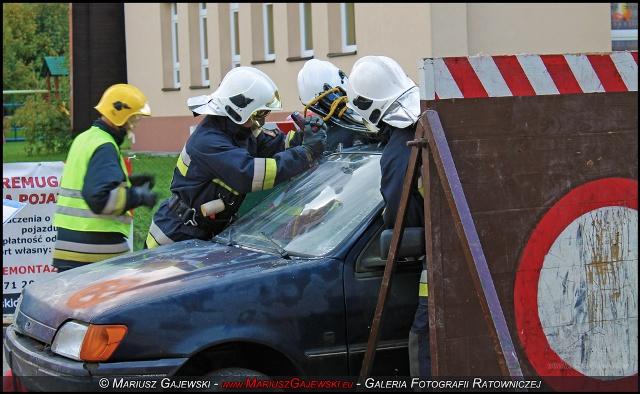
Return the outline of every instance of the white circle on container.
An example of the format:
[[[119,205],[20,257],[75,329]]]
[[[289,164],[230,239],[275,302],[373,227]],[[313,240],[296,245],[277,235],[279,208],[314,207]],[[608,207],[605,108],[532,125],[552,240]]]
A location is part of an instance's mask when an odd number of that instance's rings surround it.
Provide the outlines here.
[[[564,229],[552,245],[544,260],[538,284],[538,311],[543,331],[551,347],[563,361],[584,375],[599,378],[631,376],[638,372],[638,210],[619,206],[609,206],[590,211],[580,216]]]

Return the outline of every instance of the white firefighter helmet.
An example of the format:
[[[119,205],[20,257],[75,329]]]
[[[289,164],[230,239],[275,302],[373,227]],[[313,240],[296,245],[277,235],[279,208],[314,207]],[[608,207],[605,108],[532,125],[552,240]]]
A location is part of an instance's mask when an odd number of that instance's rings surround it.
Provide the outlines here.
[[[347,89],[348,102],[347,106],[363,117],[365,124],[372,125],[376,129],[380,120],[397,127],[406,127],[417,121],[420,111],[419,93],[417,85],[408,77],[396,61],[386,56],[366,56],[356,61],[351,71],[349,85]]]
[[[277,87],[271,78],[257,68],[241,66],[233,69],[227,73],[216,90],[210,95],[192,97],[187,100],[188,107],[195,114],[203,114],[227,116],[236,124],[243,124],[255,114],[264,117],[267,111],[282,111],[282,106]]]
[[[299,71],[297,79],[298,90],[300,101],[305,105],[309,104],[314,98],[323,93],[326,89],[324,84],[328,84],[332,88],[339,87],[346,91],[346,87],[348,79],[344,72],[330,62],[317,59],[311,59],[304,63],[303,68]]]
[[[298,74],[297,82],[300,101],[305,105],[305,117],[307,109],[321,116],[324,121],[358,132],[367,133],[361,117],[352,110],[346,107],[346,89],[348,85],[348,76],[331,62],[315,59],[311,59],[306,62]]]

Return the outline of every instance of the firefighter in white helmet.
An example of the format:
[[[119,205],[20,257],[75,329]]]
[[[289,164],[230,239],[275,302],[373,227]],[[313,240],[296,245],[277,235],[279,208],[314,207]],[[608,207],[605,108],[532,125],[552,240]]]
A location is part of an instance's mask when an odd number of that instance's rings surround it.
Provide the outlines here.
[[[393,228],[400,200],[405,175],[409,160],[410,148],[405,144],[414,138],[417,121],[420,114],[420,103],[418,87],[405,73],[401,67],[393,59],[383,56],[366,56],[355,62],[350,75],[350,80],[347,88],[348,106],[361,116],[366,127],[370,130],[384,135],[387,142],[384,148],[381,159],[381,192],[386,204],[384,213],[385,227]],[[409,352],[411,376],[430,377],[430,361],[427,304],[426,262],[423,260],[423,269],[420,277],[418,306],[409,335]],[[409,203],[405,223],[405,227],[424,227],[423,190],[417,188],[410,191]]]
[[[191,98],[186,103],[195,116],[206,115],[187,141],[178,158],[171,185],[172,197],[162,202],[151,223],[145,246],[150,248],[188,239],[208,240],[223,230],[233,218],[247,193],[271,188],[310,168],[323,153],[326,139],[326,126],[320,117],[308,117],[305,121],[302,145],[285,150],[285,136],[278,130],[267,130],[263,128],[266,116],[272,111],[281,111],[282,106],[276,85],[264,72],[252,67],[236,67],[226,74],[217,90],[210,95]]]
[[[364,144],[373,142],[373,136],[365,127],[360,116],[346,106],[347,99],[346,94],[346,88],[348,84],[348,77],[343,71],[330,62],[317,59],[309,59],[298,73],[297,82],[299,98],[304,107],[305,116],[309,112],[321,116],[328,126],[327,135],[327,151],[335,151],[339,147],[348,148],[356,144]]]

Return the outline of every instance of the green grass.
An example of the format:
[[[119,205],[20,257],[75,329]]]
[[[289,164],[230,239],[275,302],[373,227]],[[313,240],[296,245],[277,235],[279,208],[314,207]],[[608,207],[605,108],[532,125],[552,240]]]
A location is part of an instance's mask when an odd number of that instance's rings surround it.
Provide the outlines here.
[[[155,176],[155,185],[153,189],[158,195],[157,205],[152,209],[145,207],[139,207],[134,210],[134,251],[142,249],[144,245],[153,214],[156,212],[161,202],[171,195],[170,186],[177,159],[177,155],[160,156],[144,154],[135,154],[135,158],[131,160],[134,174],[147,174]]]

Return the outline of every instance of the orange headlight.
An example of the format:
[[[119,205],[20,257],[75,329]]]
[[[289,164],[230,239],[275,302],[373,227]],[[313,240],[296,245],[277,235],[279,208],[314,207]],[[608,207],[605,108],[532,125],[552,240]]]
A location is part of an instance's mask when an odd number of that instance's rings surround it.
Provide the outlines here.
[[[109,359],[127,333],[127,327],[123,325],[95,325],[91,324],[85,336],[80,352],[80,358],[84,361],[105,361]]]

